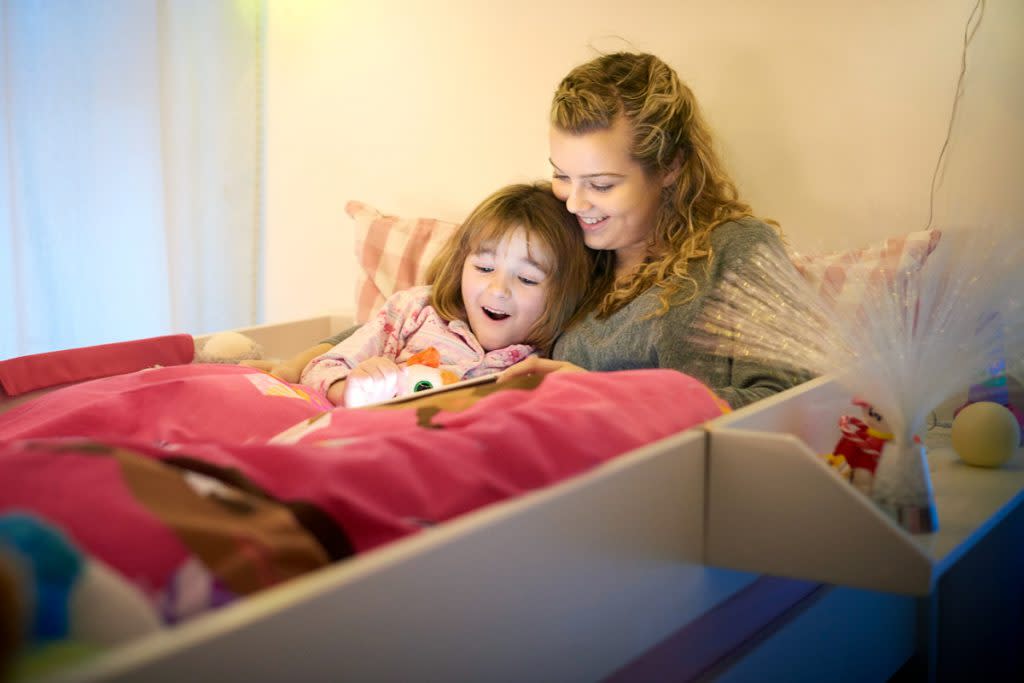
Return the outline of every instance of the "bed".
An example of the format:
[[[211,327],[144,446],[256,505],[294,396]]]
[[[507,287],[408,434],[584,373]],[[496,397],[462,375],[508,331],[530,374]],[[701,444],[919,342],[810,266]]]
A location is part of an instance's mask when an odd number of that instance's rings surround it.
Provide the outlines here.
[[[609,448],[554,477],[539,478],[506,495],[480,498],[441,514],[392,515],[387,532],[349,533],[325,559],[293,563],[294,574],[261,585],[242,599],[208,600],[140,638],[128,638],[98,654],[46,672],[53,681],[302,680],[756,680],[768,677],[884,680],[910,662],[934,672],[938,626],[933,614],[938,578],[991,527],[990,517],[1011,517],[1019,499],[1011,483],[988,516],[970,523],[986,531],[967,534],[937,556],[920,552],[919,543],[861,504],[854,504],[872,539],[887,538],[910,560],[894,584],[847,568],[842,562],[814,563],[814,551],[788,556],[777,548],[819,544],[829,529],[811,525],[809,533],[777,512],[811,504],[800,497],[786,509],[787,490],[776,486],[773,499],[750,495],[765,474],[736,459],[753,442],[793,460],[793,476],[816,482],[821,493],[849,501],[814,455],[793,442],[816,443],[821,438],[792,416],[837,409],[843,398],[826,378],[724,416],[714,402],[693,401],[704,409],[669,423],[652,418],[642,434],[597,433]],[[291,396],[301,410],[282,419],[307,426],[283,429],[257,415],[237,425],[236,451],[199,449],[217,467],[239,469],[238,453],[255,453],[271,469],[242,471],[270,503],[296,498],[273,488],[289,469],[274,469],[267,445],[244,442],[254,424],[283,448],[326,433],[307,429],[321,409]],[[240,330],[262,345],[267,355],[285,356],[347,327],[351,320],[340,315]],[[144,464],[167,454],[153,442],[181,440],[158,420],[146,439],[104,444],[141,455]],[[58,391],[41,387],[13,397],[0,395],[0,418]],[[631,401],[600,404],[626,385],[597,384],[589,388],[595,407],[591,420],[610,408],[629,409]],[[366,277],[359,294],[369,307],[381,293],[379,278]],[[559,449],[572,450],[580,425],[561,434]],[[672,395],[700,388],[668,383],[660,388]],[[679,403],[655,392],[647,398],[654,406]],[[666,412],[646,409],[635,414],[638,423]],[[331,489],[330,480],[309,475],[313,487]],[[555,395],[554,403],[579,401],[572,392]],[[120,367],[109,382],[141,371]],[[741,503],[749,498],[761,501],[753,513]],[[353,435],[339,432],[330,437],[341,444]],[[633,378],[633,390],[642,391],[645,378]],[[838,543],[840,557],[857,549]]]
[[[125,641],[97,656],[53,673],[55,680],[156,681],[222,677],[257,680],[423,680],[648,680],[666,675],[682,680],[728,675],[741,677],[754,649],[780,666],[792,657],[791,634],[815,622],[810,642],[832,638],[820,620],[837,625],[868,616],[878,623],[870,638],[880,656],[849,671],[883,679],[910,657],[916,647],[914,599],[708,566],[708,430],[703,418],[601,462],[591,463],[571,477],[474,508],[440,523],[303,571],[245,597],[179,617],[177,625]],[[286,354],[313,334],[328,334],[348,324],[344,318],[326,317],[244,331],[269,349]],[[812,672],[829,664],[815,661]],[[134,441],[126,446],[146,450]]]
[[[168,578],[169,567],[187,564],[179,549],[150,540],[166,532],[162,525],[151,523],[154,514],[180,536],[196,526],[194,520],[181,521],[183,504],[192,512],[202,501],[145,500],[149,507],[139,512],[134,500],[122,500],[121,479],[128,480],[136,497],[143,497],[141,491],[158,488],[165,493],[176,486],[174,473],[157,472],[146,456],[163,464],[170,456],[177,462],[183,456],[241,471],[266,489],[281,486],[270,493],[275,500],[291,499],[307,501],[320,495],[332,508],[333,519],[347,519],[347,537],[336,543],[322,542],[331,549],[329,562],[319,562],[305,549],[297,549],[294,538],[283,540],[280,522],[271,532],[279,537],[263,543],[262,554],[271,554],[271,566],[280,573],[289,567],[294,573],[275,576],[244,600],[218,600],[218,589],[233,579],[214,572],[221,581],[208,591],[208,605],[165,600],[168,590],[152,591],[162,600],[160,609],[162,620],[178,627],[149,636],[149,646],[170,652],[189,640],[187,633],[194,627],[219,629],[215,623],[229,616],[228,623],[240,617],[234,609],[262,611],[270,604],[283,600],[297,608],[324,610],[323,592],[329,584],[333,593],[346,586],[360,595],[359,601],[339,597],[341,612],[331,610],[319,618],[336,619],[354,609],[353,621],[364,624],[359,637],[344,638],[354,649],[346,658],[356,678],[390,661],[393,665],[404,661],[407,667],[415,658],[396,660],[378,655],[370,657],[373,644],[385,649],[393,638],[401,638],[398,628],[381,623],[375,628],[369,615],[354,617],[362,610],[408,621],[418,603],[427,611],[417,619],[424,628],[430,621],[427,616],[439,607],[428,600],[402,599],[401,591],[430,595],[443,589],[435,582],[452,582],[458,575],[430,568],[431,561],[450,563],[463,552],[493,562],[492,571],[508,571],[515,563],[494,562],[502,556],[493,549],[474,549],[462,539],[468,529],[496,526],[509,529],[503,534],[520,540],[515,544],[508,537],[499,544],[511,549],[519,545],[521,572],[535,582],[532,591],[545,591],[564,582],[564,577],[575,573],[588,555],[606,553],[601,547],[609,533],[616,542],[634,548],[637,562],[660,581],[682,580],[686,584],[709,583],[716,588],[708,594],[738,589],[743,580],[708,577],[703,569],[674,561],[698,558],[700,546],[700,511],[702,503],[703,436],[699,433],[685,433],[688,425],[698,425],[721,409],[704,387],[693,387],[706,396],[702,409],[680,422],[664,424],[646,433],[640,415],[622,414],[629,426],[617,437],[593,420],[580,422],[581,416],[592,413],[608,423],[601,397],[611,394],[610,387],[598,386],[589,397],[572,391],[569,399],[555,394],[554,403],[571,407],[558,415],[554,405],[537,409],[523,409],[518,428],[526,427],[524,420],[545,417],[548,421],[578,423],[563,430],[563,441],[544,424],[539,425],[535,436],[522,428],[522,440],[502,460],[515,466],[510,470],[484,464],[479,471],[457,472],[465,481],[452,483],[442,479],[452,468],[432,470],[424,462],[447,449],[458,449],[460,444],[437,440],[449,434],[482,442],[484,453],[487,445],[508,437],[489,420],[487,432],[420,428],[422,432],[413,442],[396,427],[399,416],[421,419],[421,411],[412,407],[362,412],[373,424],[339,427],[343,430],[325,437],[325,429],[316,429],[317,440],[345,441],[361,431],[382,434],[382,438],[396,439],[405,446],[386,445],[382,450],[360,451],[348,460],[314,472],[325,456],[323,452],[301,456],[297,450],[302,437],[281,426],[290,422],[305,428],[311,415],[323,414],[323,407],[280,394],[287,389],[276,383],[264,400],[288,403],[288,409],[254,414],[236,424],[226,425],[221,414],[214,421],[199,419],[217,407],[210,402],[235,390],[225,379],[249,383],[252,378],[271,379],[259,372],[230,366],[223,367],[183,364],[135,371],[63,386],[47,393],[34,392],[32,401],[6,406],[0,425],[5,447],[2,461],[6,486],[1,496],[4,509],[29,509],[49,521],[58,521],[88,554],[94,554],[123,573],[162,586],[180,583],[180,571]],[[553,527],[547,543],[498,501],[527,491],[506,507],[541,510],[565,506],[543,486],[593,468],[595,479],[569,482],[585,496],[600,501],[584,518],[569,509],[562,513],[565,528]],[[464,601],[475,592],[483,593],[474,600],[464,603],[467,614],[475,614],[477,622],[487,622],[494,613],[507,614],[509,628],[514,632],[523,631],[530,609],[518,621],[510,610],[485,604],[497,598],[510,605],[523,602],[525,595],[513,582],[493,578],[471,580],[473,563],[464,563],[463,577],[450,585],[460,591]],[[412,500],[416,507],[412,514],[386,513],[371,504],[361,505],[361,491],[341,492],[353,479],[367,475],[359,461],[374,461],[374,476],[380,477],[380,467],[387,467],[384,451],[404,457],[412,450],[417,454],[414,477],[405,475],[408,465],[391,467],[384,483],[390,493],[402,489],[393,499]],[[299,343],[309,339],[310,327],[322,326],[316,333],[329,334],[347,322],[341,319],[328,319],[245,331],[272,353],[288,354],[292,349],[288,342]],[[601,566],[599,561],[585,572],[591,577],[580,586],[589,599],[579,596],[558,608],[564,616],[550,622],[560,630],[568,628],[567,618],[578,627],[588,624],[578,607],[610,589],[616,576],[630,567]],[[653,526],[641,520],[660,514],[675,486],[667,486],[667,481],[693,493],[684,497],[695,513],[674,520],[669,516]],[[653,469],[645,467],[631,474],[632,469],[611,461],[607,472],[601,462],[632,448],[620,444],[640,445],[654,443],[644,460],[661,463]],[[655,475],[663,492],[657,496],[654,481],[641,486],[648,491],[641,503],[623,495],[629,488],[610,487],[609,482],[622,477],[648,479]],[[613,663],[620,664],[640,646],[626,638],[617,655],[611,652],[605,661],[579,653],[580,662],[590,658],[589,671],[607,671]],[[558,545],[570,541],[579,557],[573,562],[555,561],[555,566],[544,566],[555,558],[543,551],[545,544]],[[686,615],[704,609],[707,598],[689,596],[684,592],[672,604]],[[180,417],[180,408],[164,413],[152,402],[157,393],[178,406],[186,400],[195,415],[187,421]],[[450,666],[465,667],[472,657],[453,658],[450,649],[438,650],[425,646],[424,653]],[[145,638],[137,645],[131,642],[95,662],[109,668],[147,642]],[[529,453],[547,443],[555,443],[560,458],[530,465]],[[321,669],[329,678],[346,669],[326,668],[307,658],[312,645],[297,649],[304,671]],[[662,632],[677,614],[666,606],[660,619],[647,625],[635,636],[646,641],[660,620]],[[82,517],[82,508],[118,517],[117,530]],[[277,433],[279,441],[268,455],[262,440],[246,435],[257,428]],[[397,570],[380,569],[386,565],[416,567],[410,580],[383,579]],[[227,544],[232,534],[256,534],[251,528],[233,528],[225,536],[217,526],[206,533],[217,533],[220,541]],[[138,563],[139,557],[154,554],[170,555],[159,568]],[[501,532],[469,533],[468,537],[492,544],[502,536]],[[495,667],[493,656],[503,639],[496,639],[491,651],[480,650],[479,660]],[[639,383],[630,393],[630,402],[619,402],[624,410],[630,403],[645,404]],[[320,488],[320,494],[284,494],[286,487]],[[534,511],[532,525],[547,525],[553,516]],[[584,438],[588,430],[599,435],[606,452],[600,456],[598,444]],[[33,487],[45,470],[48,490],[44,495]],[[252,661],[261,675],[273,680],[272,667]],[[339,654],[336,643],[322,650],[322,656],[334,658]],[[425,480],[433,485],[427,497],[414,488]],[[471,468],[472,445],[462,452],[466,469]],[[539,642],[557,640],[534,629],[524,629],[534,633]],[[451,411],[452,419],[470,419],[469,411]],[[217,646],[218,655],[208,663],[224,666],[223,651]],[[135,670],[130,676],[151,680],[151,673]],[[454,603],[444,606],[445,619],[453,618]],[[647,401],[664,402],[669,394],[647,396]],[[159,665],[169,678],[176,678],[175,668]],[[326,628],[320,636],[332,641],[334,628]],[[501,405],[492,410],[512,414],[515,408]],[[633,602],[624,597],[618,609],[626,611]],[[469,629],[466,634],[481,630],[467,621],[460,626]],[[682,387],[669,383],[664,390],[676,394]],[[315,462],[306,461],[308,469],[297,469],[302,458],[313,458]],[[445,426],[435,413],[430,427]],[[522,404],[521,390],[516,390],[515,404]],[[179,653],[173,661],[184,662],[189,658]],[[239,662],[231,662],[232,671],[245,666]],[[380,639],[380,632],[393,632],[387,640]],[[196,550],[206,566],[213,562]],[[479,517],[463,513],[480,508]],[[198,665],[187,662],[186,670],[195,671]],[[121,546],[145,549],[136,554]],[[593,409],[578,405],[581,401],[593,403]],[[286,467],[278,470],[284,457],[290,458]],[[213,433],[221,437],[221,442],[210,442]],[[118,480],[106,481],[112,469]],[[147,420],[135,421],[139,413],[147,415]],[[83,669],[81,675],[91,679],[94,675]],[[436,495],[447,488],[453,495]],[[586,445],[573,450],[573,441]],[[204,639],[208,646],[220,638]],[[240,545],[236,550],[240,555],[247,549]],[[313,644],[313,633],[303,638]],[[445,671],[434,665],[425,670]],[[524,604],[537,605],[535,597]],[[622,387],[621,378],[616,378],[616,386]],[[548,599],[553,607],[560,601]],[[281,445],[280,436],[289,442]],[[284,342],[277,340],[284,333]]]

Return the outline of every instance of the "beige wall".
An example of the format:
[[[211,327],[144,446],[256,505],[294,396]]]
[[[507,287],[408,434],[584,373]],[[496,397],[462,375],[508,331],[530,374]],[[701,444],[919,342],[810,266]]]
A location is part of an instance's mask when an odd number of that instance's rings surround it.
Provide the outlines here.
[[[852,0],[845,2],[734,0],[616,0],[424,1],[268,0],[266,184],[267,249],[266,318],[272,321],[352,308],[354,269],[351,226],[343,208],[348,199],[359,199],[389,213],[459,219],[484,195],[505,183],[548,175],[546,111],[552,89],[568,69],[601,50],[632,49],[654,52],[671,63],[698,94],[742,194],[760,215],[778,219],[794,245],[811,248],[854,246],[926,225],[932,172],[946,131],[959,65],[965,23],[976,0]],[[952,135],[945,175],[936,195],[936,224],[1001,220],[1024,215],[1024,88],[1024,4],[1018,0],[989,0],[969,53],[966,86]]]

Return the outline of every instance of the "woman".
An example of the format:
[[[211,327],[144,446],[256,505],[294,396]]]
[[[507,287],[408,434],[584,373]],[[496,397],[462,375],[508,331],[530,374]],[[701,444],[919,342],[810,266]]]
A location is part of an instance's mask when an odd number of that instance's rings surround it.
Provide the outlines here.
[[[713,148],[711,136],[691,91],[681,82],[673,69],[652,54],[619,53],[601,56],[572,70],[556,89],[551,110],[550,159],[553,169],[553,191],[576,216],[587,246],[603,252],[593,297],[554,346],[551,360],[532,358],[506,371],[504,378],[521,374],[562,370],[616,370],[651,367],[674,368],[700,379],[735,408],[790,387],[805,378],[775,367],[705,353],[688,342],[690,330],[708,295],[726,270],[740,271],[758,245],[783,249],[776,230],[753,217],[749,206],[741,201]]]

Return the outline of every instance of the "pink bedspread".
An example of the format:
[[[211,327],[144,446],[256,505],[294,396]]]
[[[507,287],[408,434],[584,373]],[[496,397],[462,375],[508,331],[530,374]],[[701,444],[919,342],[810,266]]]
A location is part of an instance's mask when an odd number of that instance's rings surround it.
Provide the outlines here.
[[[501,500],[557,482],[631,450],[717,416],[728,408],[698,381],[668,369],[606,373],[563,373],[506,384],[466,388],[393,406],[368,409],[329,409],[321,397],[251,369],[218,365],[187,365],[148,370],[66,387],[0,415],[0,511],[28,510],[60,526],[82,547],[139,585],[172,621]]]

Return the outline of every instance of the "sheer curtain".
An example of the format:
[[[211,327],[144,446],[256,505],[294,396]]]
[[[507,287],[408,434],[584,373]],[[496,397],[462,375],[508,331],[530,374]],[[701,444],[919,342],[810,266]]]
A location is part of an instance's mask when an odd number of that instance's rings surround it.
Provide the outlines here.
[[[262,10],[261,0],[0,0],[0,357],[177,332],[201,333],[252,323],[259,317],[259,272],[261,236]]]

